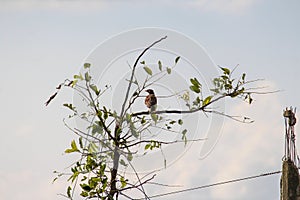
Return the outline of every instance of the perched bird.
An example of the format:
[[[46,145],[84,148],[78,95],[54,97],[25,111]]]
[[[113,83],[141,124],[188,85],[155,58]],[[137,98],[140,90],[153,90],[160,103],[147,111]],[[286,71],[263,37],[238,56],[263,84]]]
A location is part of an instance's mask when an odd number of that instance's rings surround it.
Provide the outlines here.
[[[147,89],[146,91],[148,94],[145,99],[145,104],[149,109],[150,112],[155,111],[157,106],[157,99],[155,95],[153,90],[151,89]]]

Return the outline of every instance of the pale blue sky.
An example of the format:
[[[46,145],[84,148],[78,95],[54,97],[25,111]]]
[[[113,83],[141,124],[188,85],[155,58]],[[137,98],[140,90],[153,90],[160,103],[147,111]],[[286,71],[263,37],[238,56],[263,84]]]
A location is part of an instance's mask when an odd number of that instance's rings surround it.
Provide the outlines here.
[[[65,191],[64,181],[51,185],[51,181],[54,177],[51,171],[65,168],[72,159],[61,155],[73,137],[63,125],[62,119],[69,113],[60,105],[73,97],[70,91],[60,94],[55,102],[45,109],[44,103],[53,92],[58,83],[78,72],[80,65],[92,49],[111,36],[133,28],[148,27],[158,27],[176,30],[192,38],[205,47],[216,64],[234,67],[236,64],[240,64],[239,72],[246,71],[250,78],[264,78],[271,89],[282,89],[281,93],[264,96],[257,96],[252,108],[244,104],[228,105],[227,110],[233,113],[245,113],[255,120],[255,124],[245,125],[226,120],[221,138],[216,148],[207,159],[200,160],[188,154],[181,163],[163,172],[160,180],[184,184],[188,187],[207,184],[280,169],[283,152],[283,128],[282,109],[287,106],[299,107],[300,97],[298,90],[300,83],[299,75],[300,51],[300,16],[299,12],[300,4],[297,0],[282,1],[278,0],[231,0],[148,1],[149,3],[137,1],[93,1],[73,0],[59,1],[51,0],[37,1],[33,0],[13,1],[0,0],[0,66],[1,71],[0,88],[1,129],[0,156],[1,161],[0,174],[0,199],[26,200],[33,199],[47,200],[64,199],[56,194]],[[279,174],[271,177],[190,192],[184,194],[185,199],[224,200],[279,199]],[[178,175],[177,180],[169,179],[167,175],[173,173]],[[166,197],[161,199],[182,199],[182,195]],[[184,163],[190,163],[187,167]]]

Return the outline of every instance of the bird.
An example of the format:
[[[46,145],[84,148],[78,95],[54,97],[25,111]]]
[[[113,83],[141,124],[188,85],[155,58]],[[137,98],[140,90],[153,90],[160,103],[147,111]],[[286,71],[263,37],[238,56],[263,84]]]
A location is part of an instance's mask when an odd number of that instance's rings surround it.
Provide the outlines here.
[[[148,94],[145,99],[145,104],[149,109],[150,112],[152,112],[156,110],[157,104],[157,99],[155,95],[153,90],[151,89],[147,89],[146,91]]]

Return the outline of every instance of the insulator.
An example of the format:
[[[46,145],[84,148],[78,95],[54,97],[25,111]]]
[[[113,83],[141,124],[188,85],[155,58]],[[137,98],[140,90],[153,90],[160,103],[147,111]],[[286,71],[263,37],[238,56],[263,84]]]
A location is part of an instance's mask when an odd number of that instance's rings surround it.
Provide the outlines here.
[[[292,115],[289,119],[289,123],[288,121],[289,125],[290,126],[294,126],[296,123],[296,119],[293,113],[293,117]]]
[[[292,111],[290,110],[284,110],[283,116],[288,118],[293,115]]]

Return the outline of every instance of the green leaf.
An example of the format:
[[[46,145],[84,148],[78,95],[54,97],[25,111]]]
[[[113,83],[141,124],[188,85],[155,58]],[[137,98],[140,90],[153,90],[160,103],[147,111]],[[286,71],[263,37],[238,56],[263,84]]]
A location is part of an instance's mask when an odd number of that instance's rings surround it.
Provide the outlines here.
[[[78,150],[75,140],[72,140],[71,145],[72,149],[77,150]]]
[[[99,174],[101,175],[105,173],[106,165],[104,162],[100,167]]]
[[[130,152],[129,151],[127,157],[128,161],[132,161],[133,159],[133,154]]]
[[[161,61],[158,61],[159,70],[162,71],[162,65]]]
[[[94,153],[98,151],[98,147],[94,142],[90,142],[88,148],[88,152],[90,153]]]
[[[87,178],[87,176],[83,176],[83,179],[82,177],[81,181],[85,181]]]
[[[70,185],[67,189],[67,195],[70,199],[71,197],[71,189]]]
[[[158,115],[154,114],[151,114],[151,116],[152,120],[156,123],[158,120]]]
[[[145,150],[149,149],[151,146],[151,144],[146,144],[145,146]]]
[[[118,136],[122,133],[122,128],[120,127],[119,126],[115,132]]]
[[[179,119],[178,122],[179,125],[182,125],[183,124],[183,120],[181,119]]]
[[[95,168],[99,166],[96,161],[95,161],[91,155],[88,155],[86,159],[86,165],[85,167],[87,171],[91,171],[95,169]]]
[[[147,74],[149,74],[151,76],[152,75],[152,71],[149,67],[145,66],[146,67],[143,67]]]
[[[73,174],[68,180],[69,182],[71,179],[72,184],[74,181],[74,179],[75,181],[78,176],[80,172],[76,171],[74,171]]]
[[[75,106],[74,108],[72,104],[68,104],[66,103],[62,105],[70,109],[75,112]]]
[[[230,70],[228,68],[220,67],[224,74],[226,75],[230,75]]]
[[[191,78],[190,81],[194,86],[201,87],[201,86],[200,82],[196,79],[198,78]]]
[[[235,91],[230,94],[230,97],[234,98],[244,93],[245,88],[244,87],[239,90]]]
[[[126,122],[129,123],[131,122],[131,118],[132,118],[131,114],[127,113],[126,114]]]
[[[168,74],[171,74],[171,68],[167,67],[166,69]]]
[[[110,112],[111,111],[107,110],[108,109],[104,106],[103,105],[104,113],[103,111],[104,115],[103,116],[105,120],[107,119]]]
[[[253,100],[250,96],[249,99],[249,104],[251,104]]]
[[[139,137],[139,133],[135,130],[137,129],[131,129],[131,132],[134,137],[137,138]]]
[[[145,116],[143,116],[141,120],[141,124],[142,124],[146,123]]]
[[[223,76],[219,76],[224,80],[225,80],[225,81],[229,79],[230,78],[226,75],[221,75]]]
[[[242,80],[244,83],[245,79],[246,74],[244,72],[242,75]]]
[[[182,139],[184,142],[186,147],[187,141],[187,136],[186,138],[187,129],[184,129],[182,132]]]
[[[77,75],[74,75],[74,79],[79,80],[83,80],[83,78],[81,74]]]
[[[132,134],[135,138],[138,138],[139,137],[139,133],[137,132],[136,128],[132,122],[131,122],[129,127]]]
[[[81,136],[79,139],[79,144],[81,149],[83,149],[83,145],[82,138]]]
[[[126,167],[127,166],[126,162],[122,159],[121,158],[120,163],[121,165]]]
[[[173,124],[177,122],[173,120],[169,122],[169,124]]]
[[[81,188],[86,191],[88,192],[91,191],[91,187],[87,184],[83,183],[85,184],[80,184]]]
[[[201,101],[199,96],[197,96],[197,98],[193,101],[193,105],[198,106],[199,105]]]
[[[96,133],[101,134],[103,133],[103,126],[99,123],[95,123],[97,124],[94,124],[91,126],[92,130],[92,135],[95,135]]]
[[[213,93],[218,94],[220,92],[219,89],[215,88],[216,89],[210,89],[210,91],[215,92]]]
[[[85,74],[85,79],[88,83],[91,79],[91,77],[87,71]]]
[[[161,144],[157,141],[152,140],[151,142],[145,145],[145,150],[149,149],[152,150],[155,148],[160,148],[161,146]]]
[[[176,56],[175,63],[176,65],[180,59],[180,56],[178,56],[177,58]]]
[[[200,93],[200,88],[194,85],[190,86],[189,88],[196,93]]]
[[[89,63],[84,63],[84,69],[90,68],[91,64]]]
[[[72,140],[71,145],[71,149],[67,149],[66,148],[65,153],[80,152],[78,148],[77,147],[76,142],[75,144],[75,140]]]
[[[187,91],[182,95],[182,99],[187,102],[190,100],[189,91]]]
[[[96,85],[91,85],[93,84],[89,85],[92,90],[94,91],[96,95],[99,95],[100,91],[98,89]]]
[[[71,87],[75,87],[78,81],[79,80],[75,80],[71,82]],[[83,80],[83,79],[82,78],[82,80]]]
[[[127,182],[123,176],[121,176],[120,180],[121,184],[121,188],[125,188],[127,184]]]
[[[226,90],[232,89],[233,88],[232,84],[225,84],[224,86]]]
[[[53,183],[59,178],[57,177],[53,179],[52,183]]]
[[[138,96],[139,93],[136,91],[132,94],[132,97],[137,96]]]
[[[88,197],[88,192],[84,191],[83,191],[79,194],[83,197]]]
[[[75,151],[72,149],[67,149],[63,152],[67,153],[71,153]]]
[[[212,98],[212,96],[209,96],[205,98],[203,102],[203,105],[201,106],[204,106],[208,104],[208,102],[209,104]]]
[[[139,63],[144,64],[145,64],[145,61],[142,61]]]
[[[254,101],[253,100],[251,97],[251,93],[249,93],[247,94],[245,99],[248,99],[248,103],[250,104]]]
[[[89,186],[93,189],[95,189],[98,185],[101,180],[101,178],[97,177],[93,177],[88,180]]]

